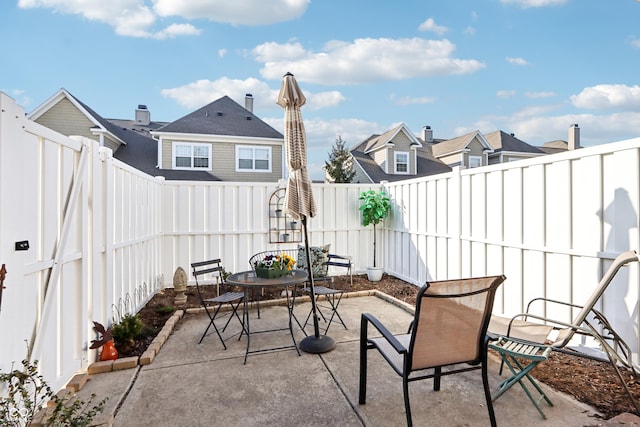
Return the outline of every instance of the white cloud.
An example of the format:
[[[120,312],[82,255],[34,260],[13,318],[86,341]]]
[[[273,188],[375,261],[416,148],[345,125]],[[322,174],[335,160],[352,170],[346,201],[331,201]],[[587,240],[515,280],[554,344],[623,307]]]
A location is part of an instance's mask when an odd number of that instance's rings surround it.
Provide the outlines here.
[[[168,89],[163,89],[161,92],[162,96],[173,99],[180,105],[189,109],[194,109],[199,108],[225,95],[229,96],[241,105],[244,105],[245,94],[250,93],[254,96],[254,107],[267,108],[274,108],[278,94],[278,90],[272,89],[265,83],[255,78],[249,78],[244,80],[230,79],[225,77],[214,81],[203,79],[179,87]]]
[[[578,94],[570,97],[572,103],[575,107],[589,109],[611,109],[615,108],[634,109],[640,108],[640,86],[637,85],[631,86],[620,84],[603,84],[585,88]]]
[[[639,136],[637,130],[640,126],[640,112],[629,112],[609,114],[553,114],[563,106],[561,105],[549,105],[545,106],[528,107],[509,115],[501,116],[486,116],[468,126],[456,128],[453,136],[459,136],[478,128],[483,133],[489,133],[498,130],[515,133],[516,137],[534,146],[539,146],[546,142],[561,139],[566,141],[568,137],[569,126],[575,123],[579,124],[581,131],[581,145],[586,146],[615,142]]]
[[[640,112],[626,112],[607,115],[585,114],[570,114],[554,116],[531,116],[527,118],[519,117],[512,121],[510,128],[515,131],[519,138],[533,145],[540,145],[545,142],[560,139],[567,140],[569,126],[574,123],[580,124],[581,132],[581,145],[586,146],[613,142],[638,136],[636,130],[640,125]]]
[[[309,57],[310,55],[299,42],[296,42],[281,44],[274,42],[267,42],[255,47],[252,52],[258,62],[275,62],[289,60],[297,60]],[[283,75],[287,72],[285,71],[281,73]]]
[[[180,105],[189,109],[199,108],[217,99],[226,95],[233,99],[241,105],[244,105],[245,94],[250,93],[254,96],[254,108],[264,109],[280,109],[276,102],[280,87],[272,89],[264,82],[254,78],[249,78],[244,80],[232,79],[225,77],[213,81],[205,79],[196,81],[179,87],[168,89],[164,89],[160,92],[164,97],[173,99]],[[315,110],[335,106],[345,101],[345,97],[337,90],[317,93],[304,92],[307,99],[304,109]]]
[[[430,31],[435,33],[440,36],[441,36],[450,30],[445,26],[443,26],[436,24],[434,19],[430,17],[426,20],[418,27],[419,31]]]
[[[556,6],[565,4],[569,0],[499,0],[504,4],[515,4],[520,6],[523,8],[545,7],[548,6]]]
[[[635,48],[640,48],[640,39],[636,38],[633,38],[630,43]]]
[[[476,29],[474,27],[470,26],[469,26],[465,28],[464,33],[464,34],[471,35],[475,35],[476,33]]]
[[[324,178],[324,172],[322,168],[324,165],[324,161],[328,160],[329,154],[336,138],[340,135],[350,149],[375,133],[380,134],[389,129],[393,128],[392,124],[388,126],[383,126],[378,123],[352,118],[329,120],[315,119],[311,119],[304,119],[304,123],[307,139],[308,169],[310,177],[314,180],[320,180]],[[283,132],[283,114],[282,116],[262,119],[277,130]]]
[[[506,57],[506,61],[511,64],[514,65],[523,66],[528,65],[528,63],[525,59],[521,58],[510,57]]]
[[[112,26],[118,35],[131,37],[165,39],[180,36],[200,34],[200,30],[190,24],[171,23],[162,30],[153,29],[159,18],[174,17],[189,19],[207,19],[218,22],[236,25],[266,25],[290,20],[300,17],[309,6],[311,0],[272,0],[268,2],[261,0],[238,0],[230,2],[226,0],[193,0],[186,2],[171,0],[153,0],[153,7],[146,6],[147,1],[133,0],[18,0],[18,6],[22,8],[46,8],[58,13],[79,15],[88,20],[100,22]]]
[[[227,55],[228,51],[227,49],[223,48],[218,50],[218,55],[220,58],[224,58]]]
[[[171,24],[166,28],[158,32],[152,34],[151,37],[157,39],[161,39],[174,38],[178,36],[193,35],[198,35],[202,32],[200,30],[190,24]]]
[[[512,97],[516,95],[516,91],[514,90],[500,90],[496,92],[496,97],[503,99],[507,99]]]
[[[469,74],[485,67],[484,63],[471,59],[460,59],[451,57],[456,46],[448,40],[429,40],[417,38],[408,39],[364,38],[350,42],[334,41],[327,43],[322,51],[316,53],[306,50],[298,43],[289,44],[267,43],[257,46],[253,51],[257,61],[265,63],[260,72],[263,77],[269,79],[279,79],[287,71],[294,73],[299,81],[327,84],[354,84],[432,76]]]
[[[411,105],[432,103],[436,101],[436,97],[427,97],[429,96],[421,97],[412,97],[402,96],[400,97],[393,93],[390,97],[391,101],[396,105],[404,106]]]
[[[207,19],[215,22],[252,26],[265,25],[292,20],[298,18],[304,14],[310,4],[310,0],[237,0],[233,1],[223,0],[193,0],[187,1],[165,0],[155,0],[153,9],[161,17],[176,16],[188,19]]]
[[[541,92],[527,92],[525,93],[525,97],[533,99],[547,98],[556,96],[556,93],[549,91],[543,91]]]

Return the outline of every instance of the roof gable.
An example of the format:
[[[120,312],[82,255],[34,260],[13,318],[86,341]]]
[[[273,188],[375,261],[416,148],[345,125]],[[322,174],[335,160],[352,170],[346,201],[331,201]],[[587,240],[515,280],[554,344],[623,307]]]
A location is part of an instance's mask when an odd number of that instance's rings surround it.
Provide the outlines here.
[[[282,139],[282,134],[227,96],[223,97],[202,107],[197,110],[158,129],[154,134],[176,133],[218,135]]]
[[[469,133],[455,138],[443,141],[433,145],[433,155],[436,157],[440,157],[460,152],[464,150],[475,140],[476,140],[482,145],[485,150],[492,151],[494,150],[491,146],[478,130]]]
[[[35,121],[65,98],[75,106],[94,126],[91,130],[106,132],[110,134],[112,138],[122,144],[126,144],[126,140],[123,136],[120,128],[112,124],[97,113],[65,89],[61,89],[39,106],[27,116],[30,120]]]
[[[381,135],[374,135],[365,141],[366,145],[363,149],[366,154],[373,152],[385,146],[392,145],[393,143],[393,139],[402,131],[410,141],[411,146],[422,147],[420,142],[407,127],[403,122],[401,124]]]
[[[496,131],[484,136],[486,140],[496,152],[498,151],[516,153],[543,154],[543,152],[539,149],[517,138],[512,134],[508,134],[502,131]]]

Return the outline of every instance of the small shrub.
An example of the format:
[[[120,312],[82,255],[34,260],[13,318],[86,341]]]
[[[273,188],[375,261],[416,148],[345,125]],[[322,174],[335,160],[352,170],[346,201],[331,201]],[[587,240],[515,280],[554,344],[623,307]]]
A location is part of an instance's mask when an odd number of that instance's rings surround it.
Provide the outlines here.
[[[120,321],[112,326],[112,333],[115,345],[118,350],[124,352],[135,345],[135,341],[141,337],[145,326],[144,324],[137,314],[136,315],[130,314],[126,314]]]
[[[154,310],[159,314],[169,314],[174,312],[175,311],[175,307],[171,305],[170,306],[166,306],[162,305],[160,306],[159,306]]]
[[[96,396],[91,394],[90,399],[86,402],[76,397],[70,401],[66,401],[55,394],[38,372],[37,361],[31,363],[26,359],[22,361],[23,370],[15,369],[8,373],[0,373],[0,381],[2,388],[7,390],[6,397],[0,397],[0,425],[4,426],[19,427],[29,425],[37,413],[45,408],[47,402],[53,402],[53,408],[45,421],[45,425],[58,426],[88,426],[97,414],[103,412],[107,397],[89,409],[89,406]]]

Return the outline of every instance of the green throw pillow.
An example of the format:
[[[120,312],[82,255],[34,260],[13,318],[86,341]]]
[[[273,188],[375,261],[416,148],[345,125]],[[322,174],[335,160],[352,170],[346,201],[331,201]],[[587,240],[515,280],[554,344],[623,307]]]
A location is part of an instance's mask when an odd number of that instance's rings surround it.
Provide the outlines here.
[[[319,247],[315,246],[310,248],[311,270],[314,277],[326,277],[328,273],[328,267],[325,263],[327,262],[330,249],[330,244]],[[307,270],[306,255],[306,250],[304,246],[298,245],[298,255],[296,264],[296,268],[303,270]]]

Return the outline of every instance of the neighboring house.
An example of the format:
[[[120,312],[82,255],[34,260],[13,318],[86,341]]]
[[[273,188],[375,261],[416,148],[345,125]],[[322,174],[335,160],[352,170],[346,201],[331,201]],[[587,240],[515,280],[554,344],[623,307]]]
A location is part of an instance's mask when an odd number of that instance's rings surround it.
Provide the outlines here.
[[[497,131],[484,135],[485,139],[493,149],[493,152],[488,154],[488,164],[493,164],[504,163],[543,155],[547,154],[539,148],[532,146],[525,142],[515,137],[514,133],[508,134],[502,131]]]
[[[493,148],[480,132],[476,130],[470,133],[451,139],[440,142],[433,146],[433,153],[434,157],[451,167],[460,166],[470,168],[489,165],[489,154],[494,152]]]
[[[262,181],[275,182],[283,177],[283,135],[252,114],[253,97],[247,95],[245,109],[226,96],[174,122],[155,122],[150,120],[150,112],[145,105],[138,105],[133,120],[117,119],[105,119],[64,89],[60,90],[29,114],[28,118],[65,135],[81,135],[98,141],[100,145],[112,149],[116,158],[139,170],[154,176],[162,176],[169,180],[238,181]]]
[[[535,147],[503,131],[497,131],[484,135],[477,130],[455,138],[446,140],[434,140],[433,132],[429,126],[424,127],[420,138],[416,138],[408,129],[404,123],[380,135],[373,135],[350,150],[354,163],[355,176],[353,182],[368,182],[395,181],[446,172],[457,166],[471,168],[535,157],[569,149],[579,148],[579,125],[572,125],[569,131],[569,144],[563,141],[556,141],[546,144],[542,147]]]
[[[157,163],[162,169],[197,171],[206,171],[225,181],[277,181],[283,177],[283,160],[284,138],[282,134],[253,114],[251,108],[253,99],[249,94],[246,100],[247,109],[241,106],[227,96],[221,98],[179,119],[151,132],[152,136],[158,140]]]
[[[445,164],[432,156],[433,142],[421,140],[415,137],[404,123],[380,135],[373,135],[366,140],[352,148],[350,152],[354,160],[354,169],[356,173],[352,182],[365,183],[369,182],[396,181],[422,176],[446,172],[452,169]]]

